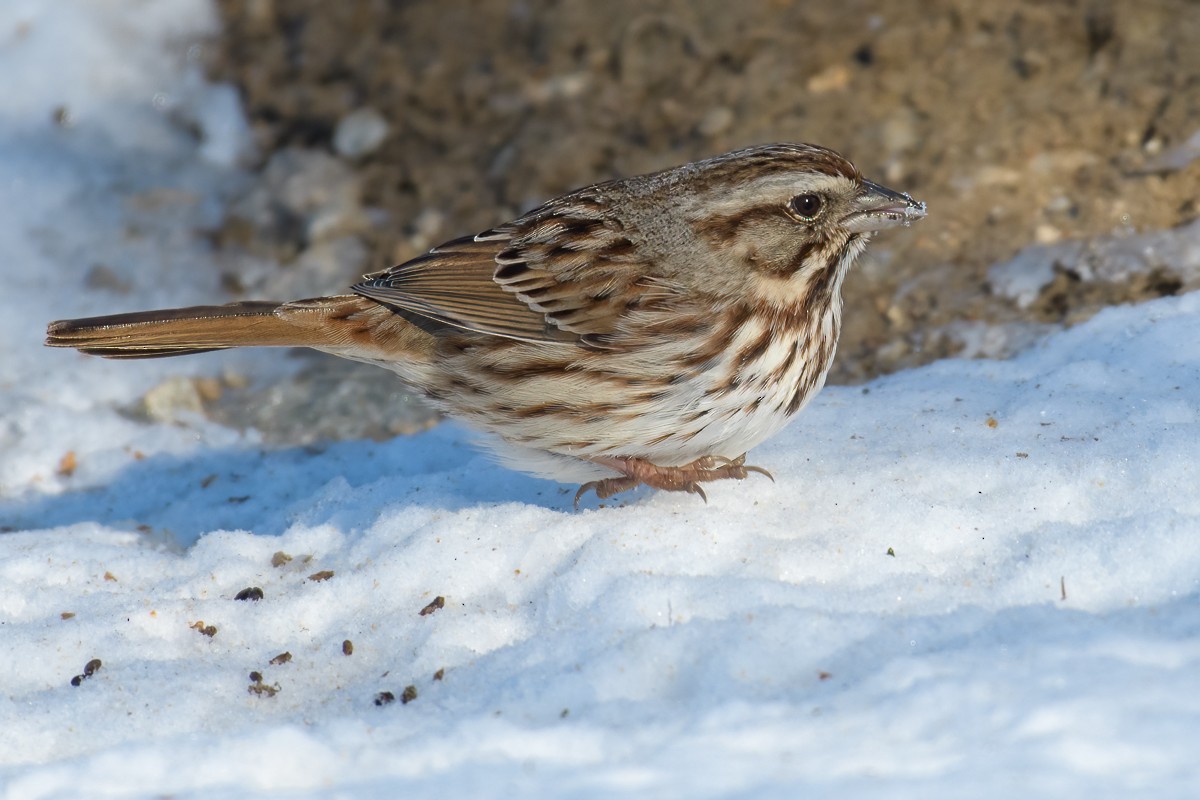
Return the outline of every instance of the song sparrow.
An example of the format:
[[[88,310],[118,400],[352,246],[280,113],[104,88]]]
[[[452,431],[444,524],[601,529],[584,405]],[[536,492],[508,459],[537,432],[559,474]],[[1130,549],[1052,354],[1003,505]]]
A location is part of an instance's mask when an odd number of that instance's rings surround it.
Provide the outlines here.
[[[502,226],[445,244],[351,287],[352,294],[285,302],[246,302],[61,321],[49,324],[47,344],[112,358],[149,358],[244,346],[303,346],[391,369],[445,413],[495,437],[497,454],[512,467],[551,479],[584,482],[575,499],[591,488],[602,498],[639,485],[704,494],[699,483],[766,471],[744,464],[745,452],[779,430],[822,388],[838,341],[843,277],[875,232],[921,219],[926,205],[864,179],[851,163],[830,149],[804,144],[777,144],[748,148],[653,174],[597,184],[563,195]]]

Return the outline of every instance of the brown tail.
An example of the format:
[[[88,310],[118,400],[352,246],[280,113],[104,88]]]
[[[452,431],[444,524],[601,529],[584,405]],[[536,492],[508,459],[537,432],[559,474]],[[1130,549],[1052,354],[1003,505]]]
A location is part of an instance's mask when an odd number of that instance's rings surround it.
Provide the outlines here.
[[[84,353],[118,359],[152,358],[190,354],[244,346],[277,346],[339,348],[378,344],[379,311],[386,317],[393,316],[377,303],[358,296],[342,296],[290,303],[251,302],[140,312],[53,322],[48,326],[46,344],[55,347],[73,347]]]

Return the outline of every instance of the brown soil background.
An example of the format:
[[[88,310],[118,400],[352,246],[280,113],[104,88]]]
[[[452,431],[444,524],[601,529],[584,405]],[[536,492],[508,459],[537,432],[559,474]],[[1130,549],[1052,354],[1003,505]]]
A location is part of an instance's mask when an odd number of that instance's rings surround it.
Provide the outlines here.
[[[1172,228],[1197,217],[1200,159],[1175,169],[1153,169],[1156,157],[1200,129],[1200,4],[1188,1],[978,2],[974,0],[659,2],[220,0],[225,32],[209,49],[211,75],[239,86],[264,165],[278,150],[299,147],[329,152],[337,122],[358,108],[374,108],[389,122],[389,134],[375,151],[349,162],[369,220],[352,233],[365,245],[323,280],[335,291],[359,275],[407,259],[445,239],[485,229],[563,191],[600,180],[654,170],[755,143],[806,140],[839,149],[872,178],[928,202],[930,215],[922,224],[880,238],[846,284],[846,325],[831,382],[852,382],[960,352],[955,324],[1015,325],[1074,322],[1106,304],[1169,294],[1180,287],[1171,281],[1140,280],[1100,292],[1062,280],[1024,311],[989,291],[986,270],[1032,243]],[[285,272],[303,263],[304,233],[244,219],[218,237],[225,249],[252,249]],[[329,429],[328,435],[382,434],[400,429],[384,414],[372,424]],[[363,380],[369,368],[344,367]],[[249,290],[232,274],[230,286]]]

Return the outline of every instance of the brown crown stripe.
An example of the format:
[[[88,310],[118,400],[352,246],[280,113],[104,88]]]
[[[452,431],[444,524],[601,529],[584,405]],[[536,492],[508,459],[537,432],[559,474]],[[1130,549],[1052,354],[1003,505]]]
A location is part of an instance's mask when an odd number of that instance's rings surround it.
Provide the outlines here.
[[[862,175],[853,164],[840,155],[828,149],[809,145],[784,144],[739,150],[699,164],[714,180],[736,176],[751,168],[761,171],[765,168],[776,167],[781,170],[803,169],[826,175],[843,177],[856,181],[862,181]]]

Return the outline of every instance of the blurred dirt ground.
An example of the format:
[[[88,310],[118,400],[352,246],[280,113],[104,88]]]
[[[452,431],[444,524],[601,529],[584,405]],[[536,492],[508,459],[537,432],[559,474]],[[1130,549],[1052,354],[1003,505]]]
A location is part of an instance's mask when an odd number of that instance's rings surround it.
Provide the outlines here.
[[[928,202],[930,216],[921,225],[881,237],[846,283],[845,329],[831,382],[853,382],[955,353],[1005,355],[1050,325],[1073,322],[1110,303],[1134,301],[1195,287],[1169,265],[1098,288],[1059,258],[1053,280],[1021,304],[993,290],[987,270],[1030,246],[1171,229],[1200,216],[1200,137],[1200,55],[1200,4],[1187,0],[980,3],[970,0],[612,2],[377,0],[220,0],[225,33],[208,47],[210,73],[239,87],[257,141],[262,190],[242,203],[218,236],[230,294],[265,296],[339,289],[359,275],[409,258],[448,238],[483,230],[565,190],[769,141],[813,141],[844,152],[870,177]],[[331,428],[327,435],[385,434],[397,427],[377,426]],[[369,368],[314,366],[329,381],[330,370]],[[231,416],[270,428],[270,420]]]

